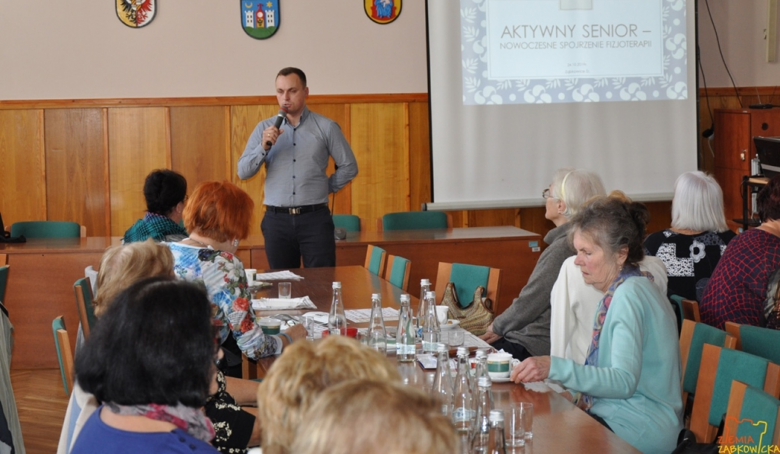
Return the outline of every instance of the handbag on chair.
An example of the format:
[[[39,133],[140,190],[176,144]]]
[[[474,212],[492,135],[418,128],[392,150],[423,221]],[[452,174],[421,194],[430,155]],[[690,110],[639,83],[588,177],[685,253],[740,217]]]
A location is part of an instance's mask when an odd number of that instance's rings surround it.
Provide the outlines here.
[[[492,323],[494,316],[492,308],[492,301],[488,298],[482,297],[485,292],[485,288],[481,285],[476,289],[471,303],[464,307],[462,307],[458,299],[457,293],[453,282],[448,282],[445,288],[442,304],[449,306],[449,315],[451,319],[459,320],[459,326],[477,336],[485,334],[488,326]]]

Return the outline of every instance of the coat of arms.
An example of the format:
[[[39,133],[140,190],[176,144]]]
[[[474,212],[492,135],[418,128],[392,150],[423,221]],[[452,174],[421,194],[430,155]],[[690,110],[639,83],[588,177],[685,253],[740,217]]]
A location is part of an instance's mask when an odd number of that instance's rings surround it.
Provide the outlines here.
[[[249,36],[258,39],[265,39],[270,37],[275,34],[279,27],[280,21],[279,2],[282,0],[240,0],[241,4],[241,23],[244,30]]]
[[[156,0],[116,0],[116,13],[121,22],[130,27],[134,28],[138,28],[146,26],[154,19],[156,12]]]
[[[402,4],[402,0],[364,0],[364,9],[369,18],[373,21],[380,24],[387,24],[392,22],[400,15]]]

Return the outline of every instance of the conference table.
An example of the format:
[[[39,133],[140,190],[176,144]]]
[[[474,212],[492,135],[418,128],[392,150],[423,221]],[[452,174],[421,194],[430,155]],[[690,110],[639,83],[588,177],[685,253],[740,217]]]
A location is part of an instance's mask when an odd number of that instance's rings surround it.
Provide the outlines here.
[[[602,453],[633,453],[638,451],[571,403],[554,392],[536,392],[512,383],[494,383],[492,387],[495,408],[506,410],[520,402],[531,402],[534,406],[533,439],[522,452],[526,454],[541,453],[597,452]],[[372,293],[381,293],[383,307],[399,308],[399,298],[403,291],[360,266],[292,270],[305,279],[292,282],[292,298],[308,296],[317,307],[317,311],[328,311],[332,297],[331,282],[341,281],[345,309],[362,309],[370,307]],[[397,363],[403,382],[425,390],[432,382],[433,370],[424,370],[416,363]],[[277,297],[277,288],[275,284],[271,287],[260,291],[257,297]],[[264,374],[273,365],[274,357],[261,359],[258,364]],[[300,314],[306,311],[261,311],[258,316],[276,313]],[[395,322],[387,320],[386,327],[393,327]],[[412,295],[412,306],[416,307],[417,299]],[[394,354],[390,352],[387,359],[395,361]]]
[[[15,326],[12,369],[57,368],[58,364],[52,336],[51,323],[55,317],[63,315],[72,345],[75,346],[78,318],[73,287],[74,282],[84,276],[84,270],[88,265],[97,269],[104,250],[109,246],[120,244],[120,237],[88,237],[61,239],[28,239],[26,244],[0,243],[0,265],[6,263],[11,266],[4,304],[9,311],[11,321]],[[438,262],[455,262],[489,266],[503,270],[496,311],[500,313],[508,306],[528,280],[541,252],[541,240],[540,235],[511,226],[503,226],[381,232],[350,232],[346,239],[336,241],[337,265],[363,265],[369,243],[384,248],[388,253],[401,256],[411,261],[411,276],[408,290],[412,296],[419,295],[420,278],[436,279]],[[247,268],[268,269],[263,236],[254,235],[241,242],[237,255]]]

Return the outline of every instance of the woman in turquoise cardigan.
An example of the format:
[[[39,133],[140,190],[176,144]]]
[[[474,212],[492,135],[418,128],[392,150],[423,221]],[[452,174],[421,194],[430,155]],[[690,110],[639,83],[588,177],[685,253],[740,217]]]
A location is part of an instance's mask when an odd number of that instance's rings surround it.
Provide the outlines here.
[[[604,293],[595,316],[592,339],[584,366],[559,357],[533,357],[524,361],[513,370],[511,377],[516,383],[539,381],[547,378],[558,380],[572,392],[577,405],[622,438],[644,453],[670,453],[675,447],[678,434],[682,428],[681,372],[676,320],[668,301],[651,282],[652,276],[639,270],[637,264],[643,257],[642,241],[649,214],[642,204],[630,202],[621,194],[597,199],[583,209],[573,220],[570,236],[577,253],[575,264],[579,266],[586,283]]]

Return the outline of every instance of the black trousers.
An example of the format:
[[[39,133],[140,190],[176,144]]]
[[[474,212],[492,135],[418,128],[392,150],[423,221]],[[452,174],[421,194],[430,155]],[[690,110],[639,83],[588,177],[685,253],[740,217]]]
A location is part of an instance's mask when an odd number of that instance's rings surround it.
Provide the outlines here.
[[[508,341],[506,338],[502,337],[490,345],[497,350],[503,349],[506,353],[510,353],[516,360],[522,361],[529,357],[534,356],[524,348],[526,347],[519,344]]]
[[[302,257],[304,267],[331,267],[336,265],[335,251],[334,225],[328,208],[324,207],[315,211],[294,215],[286,213],[277,213],[270,210],[266,212],[261,224],[261,229],[264,236],[266,255],[271,269],[281,269],[300,268]]]

